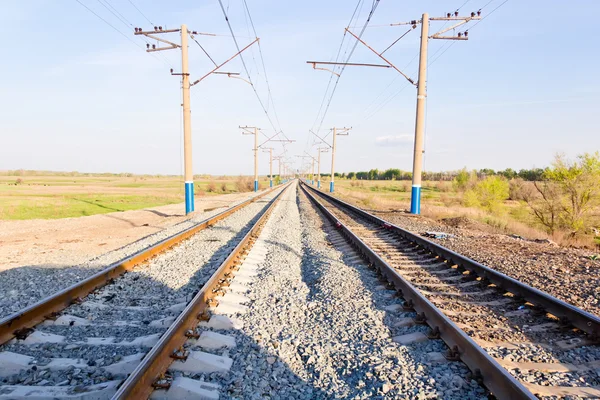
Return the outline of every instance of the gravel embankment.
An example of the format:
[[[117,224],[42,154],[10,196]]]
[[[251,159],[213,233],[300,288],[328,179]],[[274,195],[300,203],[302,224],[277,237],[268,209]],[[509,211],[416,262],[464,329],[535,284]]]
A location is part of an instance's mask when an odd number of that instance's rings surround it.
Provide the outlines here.
[[[336,233],[324,234],[321,218],[303,196],[297,202],[296,191],[290,191],[274,212],[265,229],[269,245],[266,259],[259,267],[259,276],[250,286],[248,312],[238,317],[243,323],[242,330],[221,332],[235,337],[237,346],[220,354],[233,358],[232,370],[226,374],[200,374],[192,377],[220,384],[222,398],[320,399],[339,398],[365,399],[370,398],[462,399],[484,398],[485,391],[474,382],[468,383],[464,380],[468,369],[461,363],[435,363],[427,360],[428,353],[443,351],[445,345],[440,341],[427,341],[416,345],[402,346],[392,341],[391,336],[403,332],[390,326],[405,313],[384,311],[384,307],[402,300],[390,297],[390,291],[376,289],[380,284],[373,271],[356,261],[352,266],[343,260],[349,256],[333,248],[329,242]]]
[[[537,243],[500,234],[486,233],[475,230],[458,228],[424,218],[412,217],[396,213],[380,213],[380,217],[405,229],[420,234],[426,231],[440,231],[452,234],[457,237],[448,239],[430,239],[448,248],[529,285],[542,290],[554,296],[594,314],[600,315],[600,262],[589,259],[590,253],[582,250],[565,248],[545,243]]]
[[[129,256],[168,237],[184,230],[225,210],[225,208],[220,208],[207,212],[198,213],[188,220],[168,227],[161,231],[95,258],[81,265],[67,265],[59,267],[37,267],[33,266],[10,269],[0,273],[0,318],[4,317],[25,307],[32,304],[101,270],[113,263]],[[244,201],[240,200],[230,205],[234,206]]]
[[[77,322],[74,326],[38,326],[36,330],[44,333],[65,336],[64,343],[53,343],[27,344],[20,342],[4,345],[0,349],[34,357],[38,366],[43,366],[53,358],[69,358],[82,359],[88,365],[58,370],[32,368],[3,379],[6,384],[48,385],[71,386],[76,391],[85,386],[125,378],[124,374],[114,374],[110,370],[100,368],[122,360],[129,355],[147,352],[153,344],[149,342],[138,345],[122,345],[122,343],[162,334],[194,294],[210,277],[259,217],[275,194],[271,194],[240,210],[214,226],[200,232],[173,249],[156,257],[151,263],[126,274],[113,283],[86,297],[83,303],[68,307],[63,314],[81,318],[88,323],[81,325]],[[113,338],[111,343],[121,343],[121,345],[88,343],[90,338]],[[164,318],[164,324],[155,324]]]

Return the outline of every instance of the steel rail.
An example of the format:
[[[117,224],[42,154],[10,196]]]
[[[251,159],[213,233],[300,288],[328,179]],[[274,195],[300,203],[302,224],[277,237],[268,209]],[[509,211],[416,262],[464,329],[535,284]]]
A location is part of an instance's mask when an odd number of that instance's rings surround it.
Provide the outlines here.
[[[245,201],[201,222],[190,227],[132,255],[116,262],[99,272],[89,277],[35,303],[4,318],[0,319],[0,345],[21,334],[26,335],[27,331],[47,319],[52,317],[70,305],[80,300],[95,290],[105,285],[126,272],[180,243],[202,230],[210,226],[277,189],[276,187]]]
[[[594,315],[538,289],[532,287],[502,273],[492,269],[458,253],[397,226],[326,193],[310,188],[326,199],[363,217],[379,225],[420,246],[451,264],[474,273],[482,278],[486,278],[495,285],[515,295],[520,297],[528,302],[544,309],[549,313],[568,323],[586,333],[594,340],[600,339],[600,317]]]
[[[301,187],[306,195],[341,232],[344,237],[374,266],[378,269],[383,276],[400,292],[411,308],[425,316],[425,321],[432,329],[431,338],[441,338],[473,373],[475,378],[479,379],[492,393],[497,399],[524,399],[533,400],[538,398],[514,377],[441,311],[406,280],[392,267],[345,225],[312,194],[306,188],[320,195],[324,194],[302,183]],[[329,200],[333,199],[331,195],[324,195]]]
[[[272,200],[267,209],[221,265],[204,285],[160,339],[120,387],[117,393],[113,396],[113,400],[122,399],[138,399],[147,398],[154,390],[153,385],[166,371],[174,360],[171,356],[182,348],[183,344],[189,339],[186,334],[189,330],[193,330],[201,320],[206,320],[205,311],[227,278],[231,278],[235,269],[240,263],[241,256],[247,253],[256,239],[270,215],[285,191],[290,188],[291,182]]]

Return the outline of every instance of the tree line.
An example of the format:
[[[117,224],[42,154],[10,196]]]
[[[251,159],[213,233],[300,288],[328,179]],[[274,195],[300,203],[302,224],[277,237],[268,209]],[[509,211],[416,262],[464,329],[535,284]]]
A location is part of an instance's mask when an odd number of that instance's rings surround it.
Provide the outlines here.
[[[335,172],[335,177],[341,178],[363,180],[412,180],[412,172],[394,168],[390,168],[385,170],[373,169],[367,171],[340,173]],[[508,179],[520,178],[526,181],[540,181],[548,168],[542,169],[543,168],[523,169],[517,171],[511,168],[503,170],[496,171],[492,169],[486,168],[472,171],[479,180],[489,176],[499,176]],[[453,181],[461,174],[465,174],[467,168],[456,171],[431,172],[425,171],[422,174],[422,179],[426,181]],[[330,174],[321,174],[321,176],[330,176]]]

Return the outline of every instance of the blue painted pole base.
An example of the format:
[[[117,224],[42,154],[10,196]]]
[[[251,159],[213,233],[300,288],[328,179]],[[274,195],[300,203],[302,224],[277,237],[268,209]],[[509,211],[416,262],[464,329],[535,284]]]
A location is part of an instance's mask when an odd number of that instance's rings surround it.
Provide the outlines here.
[[[321,185],[321,181],[318,181],[317,184],[317,188],[319,188],[320,190]]]
[[[259,185],[257,180],[255,180],[254,183],[254,191],[257,192],[258,190]]]
[[[412,186],[411,197],[411,208],[410,212],[413,214],[420,214],[421,202],[421,187],[420,185],[418,186]]]
[[[189,213],[194,211],[195,209],[194,198],[194,184],[192,180],[192,182],[186,181],[185,184],[185,200],[186,214],[190,214]]]
[[[273,186],[273,182],[274,181],[270,180],[270,188],[274,187]]]
[[[334,183],[332,180],[330,183],[330,192],[333,193],[334,191]]]

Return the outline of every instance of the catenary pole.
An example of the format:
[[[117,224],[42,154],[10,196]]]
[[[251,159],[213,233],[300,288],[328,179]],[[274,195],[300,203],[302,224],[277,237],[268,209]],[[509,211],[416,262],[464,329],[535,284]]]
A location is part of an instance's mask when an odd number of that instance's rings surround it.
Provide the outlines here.
[[[188,32],[187,27],[184,23],[181,27],[181,45],[182,67],[182,81],[183,103],[183,117],[184,139],[184,170],[185,196],[186,214],[193,212],[195,208],[194,199],[194,188],[192,164],[192,149],[191,126],[190,91],[188,59]]]
[[[422,14],[421,29],[420,55],[419,64],[419,72],[417,90],[415,134],[413,166],[412,188],[411,195],[411,213],[416,214],[420,214],[420,205],[421,195],[423,158],[424,138],[425,111],[426,99],[426,86],[427,58],[429,21],[429,17],[427,13]]]

